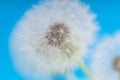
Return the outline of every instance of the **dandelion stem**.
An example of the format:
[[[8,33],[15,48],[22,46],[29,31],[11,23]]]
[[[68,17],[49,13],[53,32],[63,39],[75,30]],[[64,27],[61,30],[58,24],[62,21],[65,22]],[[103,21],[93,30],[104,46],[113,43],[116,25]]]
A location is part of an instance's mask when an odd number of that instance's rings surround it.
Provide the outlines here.
[[[79,65],[81,68],[86,74],[90,79],[90,80],[94,80],[92,75],[90,71],[88,69],[84,63],[85,62],[79,62]]]

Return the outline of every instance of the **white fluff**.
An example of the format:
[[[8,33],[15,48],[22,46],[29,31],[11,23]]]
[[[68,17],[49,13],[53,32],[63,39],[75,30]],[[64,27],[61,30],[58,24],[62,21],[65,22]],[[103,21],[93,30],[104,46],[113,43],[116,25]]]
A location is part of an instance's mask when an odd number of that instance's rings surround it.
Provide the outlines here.
[[[93,14],[89,11],[89,7],[82,3],[77,0],[46,0],[43,4],[39,4],[34,6],[32,9],[28,10],[22,18],[17,24],[11,35],[10,42],[10,47],[12,52],[13,60],[15,66],[18,71],[25,75],[32,76],[38,76],[42,74],[47,74],[49,75],[59,73],[61,74],[70,69],[74,67],[76,63],[82,59],[86,54],[84,54],[88,51],[88,47],[94,42],[96,33],[98,29],[98,26],[95,21],[95,15]],[[43,37],[49,26],[50,25],[56,22],[57,21],[65,22],[70,28],[70,34],[71,32],[70,38],[70,42],[78,49],[71,58],[66,57],[66,55],[60,51],[60,49],[56,47],[53,47],[49,45],[47,45],[42,37]]]
[[[105,36],[105,38],[99,42],[97,46],[93,55],[92,62],[91,66],[93,71],[94,76],[96,79],[97,80],[117,80],[119,79],[119,75],[117,71],[115,69],[114,71],[113,63],[115,58],[119,56],[120,56],[120,32],[118,32],[114,35],[110,36]]]

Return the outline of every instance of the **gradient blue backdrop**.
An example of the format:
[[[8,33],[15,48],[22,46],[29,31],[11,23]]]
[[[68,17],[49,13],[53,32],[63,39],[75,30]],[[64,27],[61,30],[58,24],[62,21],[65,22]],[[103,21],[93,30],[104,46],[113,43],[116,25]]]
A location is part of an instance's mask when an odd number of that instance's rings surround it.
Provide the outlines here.
[[[39,0],[0,0],[0,80],[22,80],[22,77],[17,73],[13,67],[10,55],[8,43],[9,38],[10,34],[11,33],[13,28],[14,28],[16,23],[21,17],[27,9],[31,8],[33,4],[37,4]],[[98,20],[100,27],[101,25],[100,36],[105,34],[106,33],[107,33],[111,34],[115,32],[115,31],[120,29],[120,0],[81,0],[84,2],[90,5],[91,7],[91,11],[95,12],[97,15],[97,22]],[[75,71],[77,77],[81,77],[85,76],[81,69],[79,69]],[[56,79],[62,80],[63,77],[57,77]],[[41,0],[40,0],[41,2],[43,1]]]

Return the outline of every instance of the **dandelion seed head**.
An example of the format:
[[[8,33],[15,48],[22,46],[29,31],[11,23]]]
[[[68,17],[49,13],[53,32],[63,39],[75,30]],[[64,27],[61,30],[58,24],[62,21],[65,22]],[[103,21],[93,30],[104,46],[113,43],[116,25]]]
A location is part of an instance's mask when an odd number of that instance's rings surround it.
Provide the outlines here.
[[[119,70],[120,68],[119,63],[119,59],[116,58],[119,58],[120,54],[120,33],[119,31],[117,32],[112,36],[105,36],[98,44],[93,55],[92,59],[91,63],[92,61],[91,69],[92,67],[93,74],[96,79],[97,80],[118,80],[118,71],[114,70],[116,69]],[[117,59],[117,61],[114,60]]]
[[[78,61],[82,60],[88,51],[88,47],[92,44],[94,43],[96,37],[95,37],[98,30],[98,26],[95,20],[95,15],[89,11],[89,7],[81,2],[77,0],[47,0],[42,4],[35,5],[32,9],[28,10],[22,18],[17,24],[11,35],[10,42],[10,47],[12,54],[13,62],[16,69],[22,74],[29,77],[38,77],[43,74],[48,75],[59,74],[63,74],[67,71],[76,68],[77,64]]]

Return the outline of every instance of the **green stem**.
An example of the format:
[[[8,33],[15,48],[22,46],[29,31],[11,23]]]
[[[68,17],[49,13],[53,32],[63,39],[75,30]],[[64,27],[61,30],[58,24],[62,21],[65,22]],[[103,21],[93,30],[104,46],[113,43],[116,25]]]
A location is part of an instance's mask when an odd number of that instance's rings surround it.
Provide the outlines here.
[[[79,62],[79,65],[80,67],[86,74],[90,79],[90,80],[94,80],[94,79],[91,73],[88,69],[84,63],[85,62]]]
[[[85,72],[85,74],[90,78],[90,80],[95,80],[92,75],[91,73],[86,66],[84,62],[79,62],[79,65],[81,69]],[[71,72],[68,72],[66,73],[66,78],[67,80],[76,80],[75,76]],[[120,76],[120,75],[119,75]],[[119,77],[120,78],[120,77]],[[120,80],[120,79],[119,80]]]

